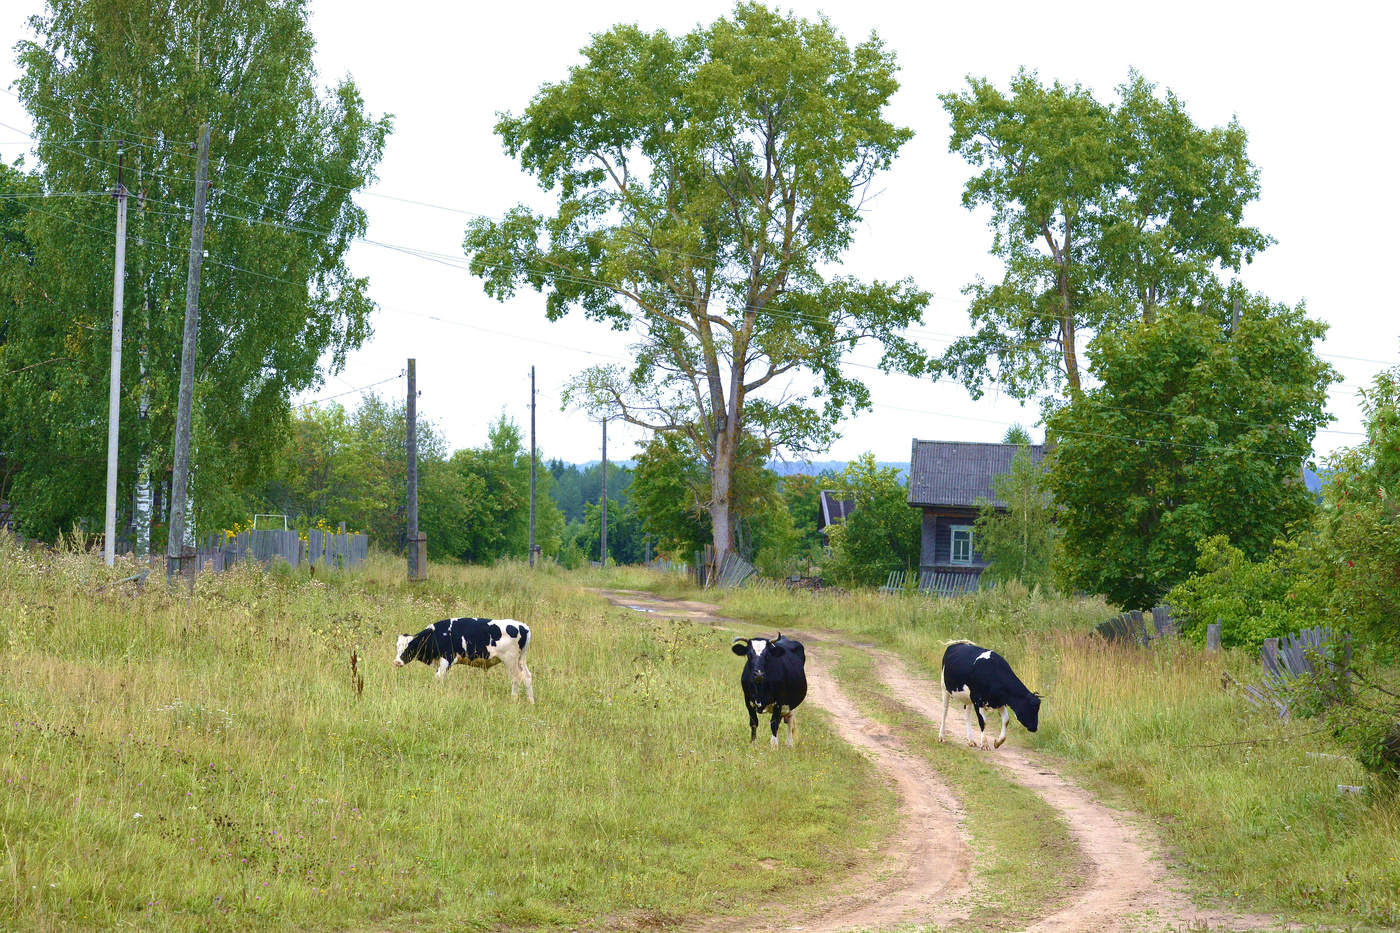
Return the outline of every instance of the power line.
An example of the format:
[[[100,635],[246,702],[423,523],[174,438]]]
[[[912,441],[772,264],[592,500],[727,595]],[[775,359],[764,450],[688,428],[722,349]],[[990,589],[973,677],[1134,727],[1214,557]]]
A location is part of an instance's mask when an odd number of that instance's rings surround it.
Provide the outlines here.
[[[353,193],[359,193],[471,217],[499,220],[498,216],[420,200],[381,194],[362,187],[352,187],[269,170],[244,166],[224,160],[225,167],[246,172],[291,180],[301,183]],[[468,266],[465,261],[448,255],[370,239],[366,237],[357,237],[359,241],[465,270]],[[244,217],[238,219],[316,235],[334,235],[336,231],[328,231]],[[713,257],[690,253],[637,241],[637,245],[657,252],[685,258],[708,260]],[[1395,364],[1391,361],[1340,354],[1318,353],[1323,359],[1339,359],[1388,366]],[[545,274],[559,280],[609,287],[608,282],[567,275],[556,270],[546,270]],[[1044,346],[1044,342],[1036,341],[1020,344],[1009,344],[991,349],[995,353],[1035,349]],[[926,334],[955,342],[975,336],[946,334],[919,327],[909,327],[906,331]],[[761,313],[784,316],[797,320],[822,320],[814,315],[805,315],[800,312],[785,312],[780,309],[760,309]],[[1058,322],[1061,316],[1049,312],[1031,311],[1025,316],[1049,322]],[[110,166],[116,164],[52,143],[61,150]],[[38,138],[10,124],[0,121],[0,125],[27,136],[37,142]],[[82,121],[120,137],[124,135],[109,127],[87,121]],[[176,179],[182,183],[185,179],[150,170],[151,175],[169,180]],[[158,151],[165,149],[169,143],[158,146],[134,143]],[[255,203],[230,192],[222,192],[256,207]],[[168,149],[175,155],[190,155],[175,149]],[[125,134],[137,137],[141,134]]]
[[[629,358],[599,352],[510,333],[465,322],[453,321],[436,315],[386,308],[391,313],[398,313],[425,318],[530,343],[545,345],[621,362],[629,362]],[[248,269],[232,264],[210,259],[209,263],[235,271],[288,285],[297,288],[305,288],[307,283],[300,283]],[[94,230],[103,230],[94,225],[35,208],[38,212]],[[884,372],[878,366],[842,359],[837,365]],[[918,381],[954,385],[962,385],[958,381],[946,378],[933,379],[911,376]],[[134,237],[136,242],[184,252],[181,248],[170,244],[158,243]],[[1169,411],[1123,408],[1125,410],[1148,414],[1173,415]],[[1363,436],[1364,432],[1353,432],[1319,428],[1318,432]],[[1232,423],[1255,427],[1268,427],[1272,425],[1257,422],[1237,421]],[[634,312],[623,312],[636,323],[641,316]],[[1092,403],[1101,408],[1112,409],[1116,407],[1100,403]],[[941,414],[936,412],[926,412],[930,414]]]
[[[315,405],[334,400],[349,395],[359,393],[378,386],[404,377],[404,371],[400,370],[397,374],[374,382],[332,395],[302,403],[304,405]]]

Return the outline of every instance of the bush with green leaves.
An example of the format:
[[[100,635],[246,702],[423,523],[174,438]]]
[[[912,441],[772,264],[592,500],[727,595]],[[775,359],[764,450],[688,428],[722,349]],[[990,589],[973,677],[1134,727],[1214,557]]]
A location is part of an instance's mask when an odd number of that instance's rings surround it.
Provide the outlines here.
[[[845,497],[855,502],[853,510],[843,523],[828,526],[831,556],[823,571],[830,580],[841,585],[877,585],[886,581],[890,572],[907,570],[918,565],[919,513],[908,505],[906,487],[894,467],[878,467],[871,452],[848,464],[840,479],[840,488]]]
[[[1326,592],[1308,572],[1316,557],[1310,540],[1279,542],[1276,552],[1253,562],[1224,535],[1215,535],[1200,542],[1195,574],[1171,589],[1163,601],[1181,611],[1181,628],[1184,636],[1203,644],[1208,624],[1221,622],[1222,644],[1228,647],[1253,647],[1269,637],[1279,637],[1330,621],[1325,603]]]

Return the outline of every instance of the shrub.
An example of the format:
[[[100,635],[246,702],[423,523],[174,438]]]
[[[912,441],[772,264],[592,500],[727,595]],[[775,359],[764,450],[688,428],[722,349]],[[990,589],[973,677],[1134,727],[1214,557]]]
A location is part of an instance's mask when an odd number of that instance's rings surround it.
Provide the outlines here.
[[[1325,605],[1326,594],[1309,571],[1317,556],[1310,536],[1277,544],[1275,552],[1259,561],[1251,561],[1222,534],[1200,541],[1196,573],[1171,589],[1164,601],[1182,611],[1182,634],[1199,644],[1204,642],[1207,625],[1220,621],[1222,642],[1227,647],[1254,647],[1267,637],[1279,637],[1329,621]]]

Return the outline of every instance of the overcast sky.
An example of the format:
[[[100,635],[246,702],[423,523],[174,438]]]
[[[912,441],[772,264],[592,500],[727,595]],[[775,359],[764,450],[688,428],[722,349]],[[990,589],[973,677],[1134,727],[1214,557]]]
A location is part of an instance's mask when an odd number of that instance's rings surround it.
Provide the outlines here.
[[[1041,79],[1081,83],[1107,101],[1132,67],[1182,96],[1197,124],[1214,126],[1237,116],[1249,135],[1249,154],[1260,170],[1262,194],[1246,218],[1279,241],[1243,272],[1244,284],[1279,301],[1301,302],[1332,327],[1321,351],[1346,379],[1330,392],[1334,423],[1316,439],[1319,455],[1360,441],[1357,392],[1378,370],[1396,364],[1400,325],[1394,280],[1394,225],[1400,206],[1394,175],[1396,130],[1392,67],[1400,17],[1393,4],[1174,3],[946,4],[844,0],[783,5],[809,17],[823,11],[853,44],[876,31],[897,56],[902,80],[888,117],[917,133],[876,188],[843,271],[867,280],[910,277],[935,296],[913,337],[933,352],[969,330],[962,288],[977,275],[997,277],[985,218],[962,209],[959,198],[971,167],[947,150],[948,124],[936,94],[962,88],[967,74],[989,77],[1003,87],[1020,65],[1038,70]],[[353,408],[362,386],[390,379],[372,391],[402,398],[404,360],[417,358],[421,416],[436,421],[452,448],[484,444],[488,424],[503,413],[528,426],[529,367],[538,368],[538,442],[545,456],[581,462],[599,457],[599,429],[578,413],[560,410],[559,389],[570,375],[591,364],[628,360],[628,337],[581,318],[549,323],[537,292],[498,304],[460,265],[464,224],[474,215],[498,216],[517,202],[548,208],[550,201],[502,150],[492,130],[498,111],[519,111],[542,84],[562,79],[591,34],[625,21],[681,33],[730,11],[727,2],[462,3],[421,0],[313,0],[312,25],[322,83],[352,75],[373,114],[393,113],[395,124],[374,188],[357,199],[370,215],[369,239],[456,259],[443,263],[361,242],[349,259],[379,305],[372,339],[308,401],[333,396]],[[997,441],[1013,421],[1034,426],[1038,412],[992,394],[974,403],[960,386],[868,373],[875,407],[848,423],[826,458],[847,460],[869,451],[885,461],[908,461],[911,438]],[[6,50],[28,35],[24,20],[42,7],[38,0],[9,0],[0,14],[0,42]],[[641,433],[610,424],[609,458],[631,456]],[[30,122],[13,96],[0,93],[0,121],[26,127]],[[12,132],[0,130],[0,152],[8,162],[24,149]],[[15,75],[12,52],[0,62],[0,84],[8,88]]]

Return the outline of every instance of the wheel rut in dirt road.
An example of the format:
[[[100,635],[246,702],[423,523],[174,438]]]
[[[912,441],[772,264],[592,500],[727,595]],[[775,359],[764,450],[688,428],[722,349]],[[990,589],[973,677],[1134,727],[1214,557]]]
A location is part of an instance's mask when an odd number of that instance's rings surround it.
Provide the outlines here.
[[[962,807],[927,763],[909,754],[888,728],[862,715],[832,676],[821,648],[838,645],[864,652],[876,660],[876,673],[895,701],[927,720],[935,731],[942,716],[942,688],[934,681],[913,673],[900,657],[833,632],[788,631],[808,646],[809,701],[827,711],[834,731],[845,741],[868,752],[878,767],[896,781],[907,817],[887,855],[897,868],[881,878],[872,900],[834,898],[810,915],[786,913],[781,924],[750,920],[700,925],[697,929],[708,931],[798,929],[806,931],[877,930],[912,922],[939,927],[968,919],[970,850],[961,825]],[[1089,876],[1073,896],[1023,928],[1029,933],[1104,931],[1155,933],[1164,929],[1233,930],[1300,930],[1278,918],[1197,908],[1184,892],[1184,884],[1164,863],[1152,834],[1057,772],[1046,760],[1032,752],[1009,744],[986,755],[1014,781],[1037,794],[1063,817],[1075,842],[1092,867]],[[625,591],[602,591],[614,604],[673,618],[686,619],[728,629],[743,623],[717,615],[718,607]],[[942,861],[932,868],[919,864],[930,858]]]
[[[1062,814],[1076,843],[1094,867],[1091,876],[1075,898],[1027,928],[1028,933],[1059,931],[1119,931],[1175,929],[1250,930],[1291,928],[1277,918],[1239,915],[1197,908],[1181,890],[1182,885],[1155,854],[1156,847],[1140,829],[1040,760],[1035,754],[1009,744],[988,754],[993,762],[1008,771],[1012,780],[1033,791]],[[856,645],[878,659],[879,676],[896,700],[930,721],[930,728],[937,729],[943,714],[941,686],[911,672],[902,660],[891,653]],[[949,734],[966,734],[959,723],[959,730]]]
[[[807,933],[886,929],[909,924],[942,925],[967,916],[971,853],[962,825],[963,812],[959,802],[926,762],[909,753],[889,728],[863,715],[831,675],[821,639],[807,638],[808,703],[826,712],[832,731],[843,741],[867,754],[882,774],[892,781],[900,798],[900,823],[881,853],[883,859],[843,885],[843,890],[810,908],[782,911],[779,921],[749,918],[701,923],[686,928],[698,931],[802,930]],[[716,615],[717,607],[702,603],[669,600],[638,592],[607,590],[598,592],[616,605],[657,616],[703,622],[726,629],[739,623]]]

